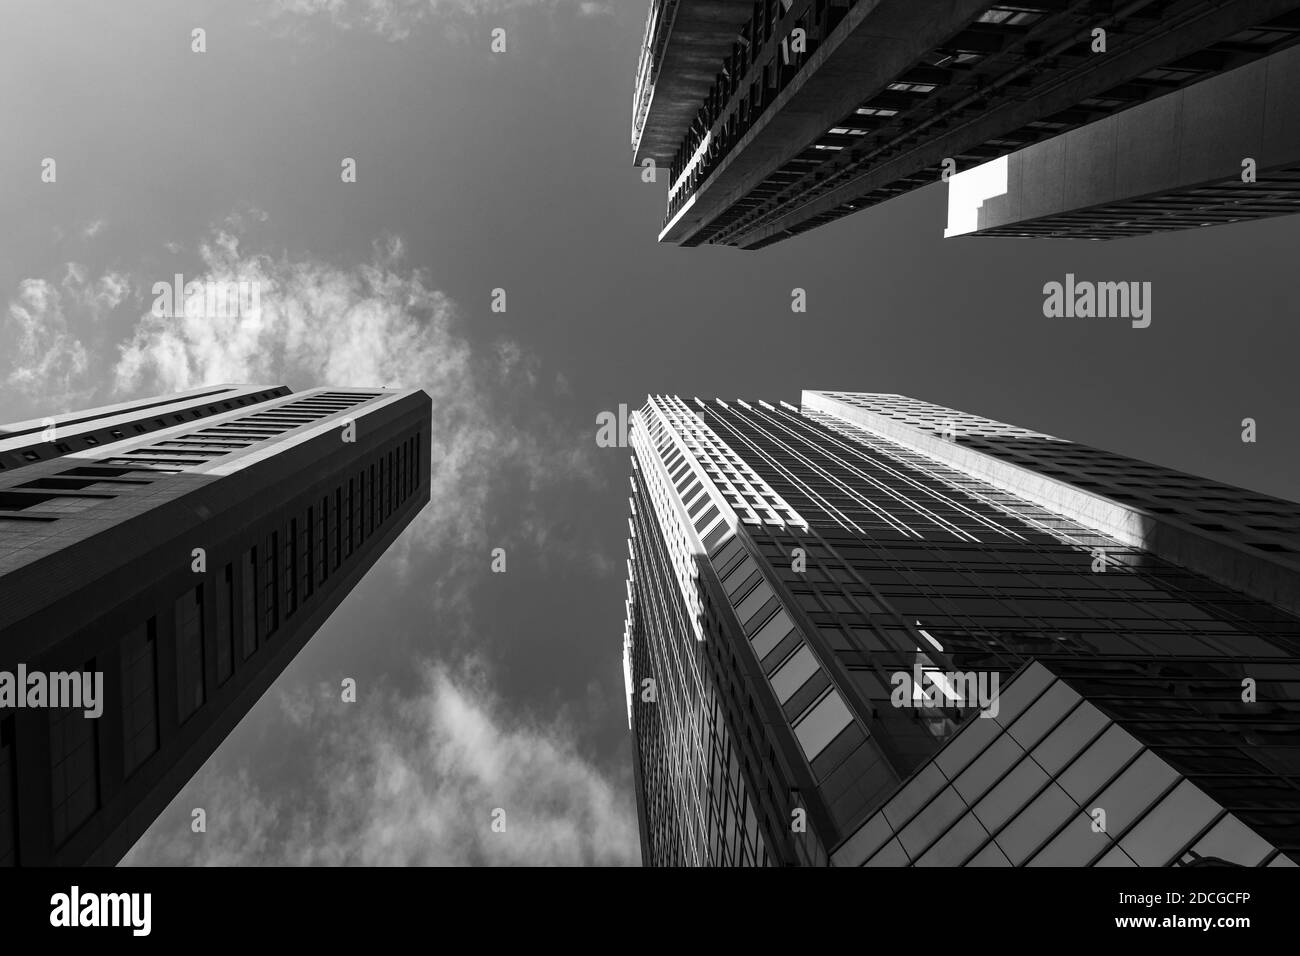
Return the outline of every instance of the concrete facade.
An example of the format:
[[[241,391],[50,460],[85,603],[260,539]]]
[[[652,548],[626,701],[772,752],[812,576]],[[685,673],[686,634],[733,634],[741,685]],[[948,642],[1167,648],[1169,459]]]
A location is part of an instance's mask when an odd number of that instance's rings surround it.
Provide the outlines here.
[[[633,139],[634,161],[639,165],[646,157],[667,168],[683,134],[694,119],[700,102],[715,78],[719,61],[730,49],[736,32],[752,12],[752,0],[651,0],[634,98]]]
[[[98,719],[51,708],[0,708],[4,737],[0,767],[0,863],[23,865],[113,864],[130,848],[429,498],[430,401],[423,392],[322,388],[296,394],[285,388],[224,387],[166,400],[167,404],[66,415],[53,433],[29,433],[6,442],[24,441],[39,460],[0,471],[0,671],[93,672],[104,675],[103,714]],[[104,443],[86,428],[133,435]]]
[[[988,166],[960,173],[950,180],[949,235],[1113,238],[1296,213],[1300,206],[1300,48],[1292,48],[1006,156],[1005,193],[987,196],[973,215],[961,205],[962,179],[984,177]],[[1254,161],[1255,182],[1243,182],[1244,160]],[[958,219],[970,222],[968,228],[953,228]]]

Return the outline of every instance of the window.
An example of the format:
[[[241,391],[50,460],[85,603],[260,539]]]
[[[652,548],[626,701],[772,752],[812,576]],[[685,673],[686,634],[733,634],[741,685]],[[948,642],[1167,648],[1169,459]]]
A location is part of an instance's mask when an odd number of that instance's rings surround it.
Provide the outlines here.
[[[366,529],[364,534],[369,535],[373,534],[376,524],[376,515],[379,496],[377,492],[376,477],[376,466],[372,463],[369,467],[369,481],[367,485]]]
[[[1121,847],[1139,866],[1155,867],[1168,864],[1179,850],[1212,822],[1220,811],[1219,805],[1188,780],[1183,780],[1156,808],[1148,813],[1122,840]]]
[[[262,573],[262,626],[259,634],[264,640],[273,634],[279,623],[278,604],[278,588],[279,578],[278,563],[280,534],[273,531],[265,538]]]
[[[343,553],[343,526],[342,491],[341,486],[335,489],[334,506],[329,515],[331,531],[329,535],[332,545],[332,558],[331,565],[334,570],[338,569]]]
[[[1233,814],[1227,814],[1195,846],[1193,852],[1199,857],[1215,857],[1244,866],[1256,866],[1271,852],[1272,846],[1243,824]]]
[[[1042,847],[1053,833],[1079,807],[1053,782],[1034,797],[1029,803],[997,836],[997,843],[1013,865],[1018,865]],[[1104,848],[1105,834],[1091,834],[1097,838],[1097,852]],[[1070,852],[1070,847],[1068,843],[1053,851]],[[1109,816],[1109,805],[1100,802],[1098,806],[1106,807]],[[1106,830],[1111,831],[1109,818]],[[1027,761],[1017,767],[1026,767]]]
[[[234,569],[232,563],[227,563],[218,577],[216,612],[216,661],[218,685],[223,684],[233,674],[235,604],[234,603]]]
[[[188,591],[174,602],[178,718],[182,723],[204,703],[204,673],[203,584]]]
[[[297,518],[293,518],[286,524],[282,542],[281,580],[283,588],[283,601],[284,617],[288,620],[297,610],[297,590],[298,582],[297,559],[297,542],[300,523]]]
[[[1061,775],[1058,781],[1064,790],[1081,803],[1089,800],[1094,794],[1098,786],[1112,777],[1141,747],[1137,740],[1117,725],[1112,724],[1101,737],[1091,744]]]
[[[812,760],[846,727],[852,722],[852,715],[837,691],[833,690],[809,711],[795,727],[795,732],[808,760]]]
[[[751,620],[775,594],[765,580],[760,582],[736,608],[737,619],[749,630],[748,626]]]
[[[300,530],[300,562],[299,566],[300,584],[300,598],[305,601],[313,592],[314,576],[316,567],[315,554],[317,531],[314,506],[309,506]]]
[[[794,627],[784,609],[779,609],[773,618],[765,624],[761,630],[752,637],[751,641],[755,654],[761,660],[777,647],[790,633],[794,631]]]
[[[257,598],[260,592],[258,579],[259,573],[258,550],[256,546],[245,553],[241,563],[241,610],[242,658],[246,660],[255,652],[258,642],[258,627]]]
[[[12,717],[0,718],[0,867],[16,866],[18,862],[17,837],[16,773],[14,739],[14,721]]]
[[[1118,833],[1144,814],[1161,794],[1176,781],[1178,775],[1171,767],[1150,751],[1145,751],[1102,793],[1092,802],[1094,806],[1105,807],[1107,814],[1107,831],[1113,833]]]
[[[404,442],[398,446],[396,458],[397,492],[397,503],[399,504],[406,499],[408,474],[405,465],[408,442]]]
[[[52,830],[55,844],[60,845],[99,809],[98,720],[85,717],[81,709],[58,708],[49,710],[50,738]],[[93,661],[86,663],[85,670],[94,673],[95,667]]]
[[[784,663],[774,672],[770,679],[772,687],[781,703],[785,704],[819,668],[815,656],[805,643]]]
[[[746,587],[751,586],[751,577],[755,585],[759,578],[753,576],[757,574],[757,565],[752,558],[745,556],[745,560],[736,566],[723,581],[723,586],[730,598],[735,599],[744,592]]]
[[[158,749],[157,693],[156,670],[156,618],[151,618],[130,631],[123,640],[121,650],[123,710],[123,748],[124,774],[128,776]]]
[[[355,517],[355,482],[354,478],[349,478],[347,494],[345,501],[344,523],[345,531],[345,545],[344,556],[351,556],[353,549]]]
[[[1033,750],[1033,758],[1049,773],[1055,775],[1087,746],[1108,724],[1107,718],[1093,705],[1084,700]]]

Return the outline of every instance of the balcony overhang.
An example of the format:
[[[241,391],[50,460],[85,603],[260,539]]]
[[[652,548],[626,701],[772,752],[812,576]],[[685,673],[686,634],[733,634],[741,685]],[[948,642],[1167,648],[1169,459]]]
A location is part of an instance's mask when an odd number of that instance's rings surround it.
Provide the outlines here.
[[[953,176],[949,182],[949,235],[1021,236],[1108,239],[1222,223],[1300,213],[1300,102],[1300,49],[1298,45]],[[1252,159],[1257,178],[1243,180],[1243,161]]]
[[[633,129],[634,162],[639,165],[646,158],[652,158],[661,168],[670,165],[686,133],[718,75],[723,59],[729,55],[741,28],[752,14],[753,0],[676,0],[674,14],[666,1],[655,35],[645,38],[650,49],[661,48],[662,52],[657,61],[650,63],[645,96],[649,100],[640,130]]]
[[[804,150],[830,127],[874,95],[880,93],[925,54],[965,27],[989,5],[981,0],[964,0],[944,5],[940,11],[905,0],[880,0],[855,6],[792,81],[697,190],[692,215],[678,215],[662,233],[659,240],[693,246],[692,238],[718,215],[744,197],[774,171]]]

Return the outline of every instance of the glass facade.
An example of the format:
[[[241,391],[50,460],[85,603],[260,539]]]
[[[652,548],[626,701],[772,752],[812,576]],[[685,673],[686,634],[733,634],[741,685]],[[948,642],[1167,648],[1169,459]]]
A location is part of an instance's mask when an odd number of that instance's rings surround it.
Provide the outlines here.
[[[818,408],[653,398],[635,417],[628,635],[629,703],[643,786],[663,754],[707,753],[702,731],[715,688],[728,688],[740,705],[723,713],[728,739],[756,743],[753,761],[740,763],[745,793],[758,794],[770,862],[893,865],[1167,865],[1208,860],[1247,865],[1287,862],[1300,845],[1300,621],[1285,611],[1088,526],[1072,508],[1051,509],[880,430]],[[710,664],[689,695],[670,680],[651,703],[636,691],[687,653]],[[1025,469],[1036,468],[1031,442],[1039,441],[1046,471],[1073,453],[1070,443],[990,422],[1021,443]],[[683,815],[671,791],[648,803],[642,786],[642,829],[671,834]],[[721,862],[719,858],[646,854],[647,863]],[[652,601],[677,609],[647,621]]]
[[[1179,864],[1294,865],[1286,856],[1213,797],[1105,713],[1039,662],[1023,671],[1000,698],[1000,712],[994,719],[969,721],[951,742],[835,851],[836,865],[1007,866],[1161,866]]]

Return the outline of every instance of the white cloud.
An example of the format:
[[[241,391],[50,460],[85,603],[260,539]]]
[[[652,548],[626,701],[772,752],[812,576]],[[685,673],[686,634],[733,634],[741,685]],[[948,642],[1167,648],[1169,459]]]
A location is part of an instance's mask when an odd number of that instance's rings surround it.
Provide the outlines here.
[[[515,541],[545,542],[547,522],[538,492],[567,485],[590,487],[598,482],[591,435],[562,428],[535,400],[541,365],[512,341],[503,339],[476,356],[460,328],[453,302],[428,284],[422,271],[405,267],[403,241],[394,235],[373,243],[371,260],[349,269],[322,261],[249,251],[245,235],[269,217],[252,206],[232,212],[197,248],[201,269],[184,275],[187,281],[257,282],[261,309],[252,315],[154,315],[143,310],[111,356],[112,330],[103,321],[128,301],[143,307],[143,292],[174,277],[109,271],[93,277],[83,264],[68,261],[55,276],[25,278],[9,302],[0,347],[8,362],[0,376],[41,414],[77,403],[169,393],[216,383],[287,384],[296,389],[320,386],[422,388],[434,403],[431,461],[432,502],[385,556],[400,572],[408,569],[410,555],[423,549],[473,564],[492,529],[491,496],[510,483],[531,493],[517,503]],[[437,583],[450,607],[462,582],[447,577]]]
[[[39,391],[60,408],[78,394],[77,383],[83,379],[89,364],[88,354],[82,342],[70,331],[59,290],[54,284],[42,279],[24,279],[20,285],[18,295],[9,302],[9,320],[15,341],[10,353],[10,365],[7,377],[8,384],[24,392]]]
[[[315,694],[280,700],[284,717],[310,748],[311,779],[296,780],[287,791],[269,787],[246,771],[224,776],[209,763],[185,788],[125,860],[124,864],[361,865],[625,865],[638,863],[636,818],[626,786],[620,786],[575,750],[573,730],[564,723],[509,717],[479,668],[428,665],[422,692],[403,698],[380,689],[360,688],[358,703],[341,703],[337,688],[321,686]],[[189,827],[191,807],[205,808],[208,832],[196,835]],[[505,832],[492,831],[493,810],[505,810]]]
[[[69,402],[86,398],[94,391],[87,377],[91,369],[91,350],[82,338],[127,299],[133,289],[128,275],[111,270],[91,280],[84,265],[68,261],[57,279],[35,277],[23,279],[8,305],[5,334],[8,362],[4,380],[28,400],[63,409]]]

